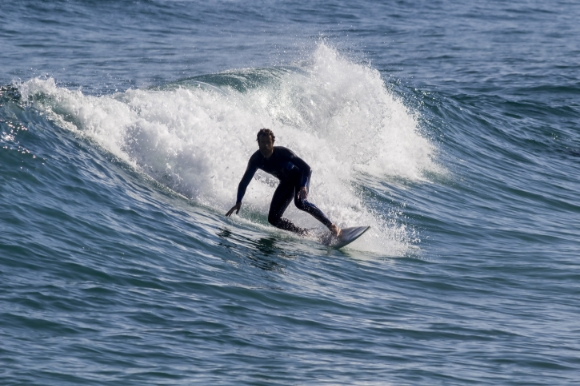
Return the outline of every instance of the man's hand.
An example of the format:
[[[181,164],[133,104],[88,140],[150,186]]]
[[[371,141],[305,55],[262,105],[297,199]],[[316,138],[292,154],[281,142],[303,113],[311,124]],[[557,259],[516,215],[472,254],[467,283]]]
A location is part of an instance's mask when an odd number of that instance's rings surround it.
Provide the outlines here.
[[[302,200],[306,200],[308,195],[308,190],[306,186],[305,186],[301,188],[298,194],[298,198]]]
[[[227,217],[231,216],[235,209],[236,213],[237,214],[238,214],[241,207],[241,202],[235,204],[226,214]]]

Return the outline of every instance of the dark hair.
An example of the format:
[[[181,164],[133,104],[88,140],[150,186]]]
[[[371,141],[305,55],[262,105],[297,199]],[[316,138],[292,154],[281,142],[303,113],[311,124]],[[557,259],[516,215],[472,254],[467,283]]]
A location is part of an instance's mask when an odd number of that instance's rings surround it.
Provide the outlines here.
[[[261,128],[263,129],[260,129],[257,135],[257,141],[259,141],[259,138],[262,136],[269,136],[272,138],[272,142],[276,141],[275,140],[275,136],[273,132],[269,129],[265,128]]]

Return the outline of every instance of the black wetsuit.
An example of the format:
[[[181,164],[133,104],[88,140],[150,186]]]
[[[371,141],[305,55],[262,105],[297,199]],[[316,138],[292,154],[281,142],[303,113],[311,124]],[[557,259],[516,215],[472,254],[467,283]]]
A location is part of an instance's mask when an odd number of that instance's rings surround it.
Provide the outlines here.
[[[303,186],[308,188],[311,174],[311,167],[298,157],[290,150],[284,147],[279,146],[275,146],[272,154],[269,158],[265,158],[259,150],[254,153],[249,160],[247,168],[238,188],[237,203],[241,203],[247,187],[257,170],[260,169],[278,178],[281,181],[273,196],[268,217],[268,221],[273,225],[279,228],[302,234],[307,233],[306,230],[298,227],[288,220],[281,217],[293,198],[295,204],[298,209],[305,211],[313,216],[329,228],[332,223],[315,205],[303,199],[300,199],[298,193]]]

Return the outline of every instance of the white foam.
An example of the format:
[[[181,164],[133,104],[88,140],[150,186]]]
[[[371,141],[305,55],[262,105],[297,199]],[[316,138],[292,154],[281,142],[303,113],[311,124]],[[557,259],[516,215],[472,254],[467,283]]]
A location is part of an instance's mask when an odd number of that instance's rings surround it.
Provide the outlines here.
[[[54,80],[34,79],[18,85],[23,98],[50,112],[63,126],[87,135],[109,151],[174,190],[203,204],[224,212],[235,203],[236,190],[250,155],[257,150],[255,138],[258,128],[269,127],[276,133],[276,144],[291,148],[313,168],[310,199],[333,220],[342,225],[372,225],[372,230],[355,247],[387,255],[399,255],[405,253],[412,237],[407,229],[396,221],[396,216],[388,213],[374,213],[369,209],[371,205],[358,195],[354,185],[360,172],[380,178],[388,175],[414,180],[422,179],[422,171],[437,169],[431,157],[435,148],[419,134],[416,116],[388,91],[377,70],[342,57],[336,50],[320,43],[307,63],[299,65],[301,71],[273,71],[269,80],[241,92],[222,85],[217,91],[209,87],[181,87],[167,91],[135,90],[99,97],[85,95],[80,91],[57,87]],[[259,171],[258,180],[251,183],[243,201],[247,212],[267,213],[274,187],[269,176]],[[286,215],[302,226],[311,227],[319,225],[314,219],[291,206]],[[225,75],[241,77],[256,70],[245,70]]]

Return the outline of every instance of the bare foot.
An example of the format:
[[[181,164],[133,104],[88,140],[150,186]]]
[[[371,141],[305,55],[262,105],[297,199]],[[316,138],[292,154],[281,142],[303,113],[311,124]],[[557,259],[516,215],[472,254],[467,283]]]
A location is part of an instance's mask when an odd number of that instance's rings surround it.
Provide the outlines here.
[[[334,237],[339,237],[341,233],[341,229],[339,228],[334,224],[332,224],[329,228],[329,229]]]

